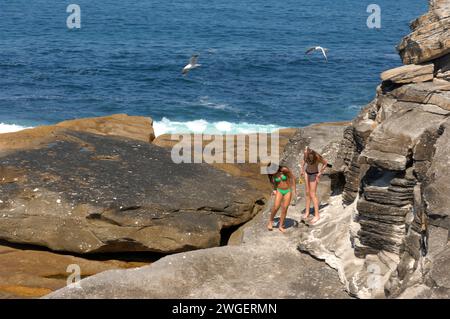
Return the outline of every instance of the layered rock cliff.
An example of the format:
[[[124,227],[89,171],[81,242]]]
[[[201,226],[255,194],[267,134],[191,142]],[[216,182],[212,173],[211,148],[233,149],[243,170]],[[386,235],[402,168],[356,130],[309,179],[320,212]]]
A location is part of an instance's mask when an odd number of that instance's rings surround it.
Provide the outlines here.
[[[349,239],[337,246],[334,236],[321,237],[308,234],[300,245],[300,249],[327,260],[340,271],[342,279],[351,293],[361,297],[432,297],[450,297],[450,276],[449,272],[450,257],[449,236],[450,190],[449,186],[450,142],[450,85],[448,74],[450,67],[450,1],[445,0],[430,1],[430,12],[411,23],[412,33],[404,38],[397,47],[405,65],[382,73],[375,100],[369,103],[345,130],[333,173],[341,176],[342,202],[336,201],[333,209],[343,212],[344,219],[339,218],[341,224],[327,223],[329,227],[337,227],[339,235]],[[370,281],[376,277],[377,285]],[[378,272],[374,278],[374,268]]]

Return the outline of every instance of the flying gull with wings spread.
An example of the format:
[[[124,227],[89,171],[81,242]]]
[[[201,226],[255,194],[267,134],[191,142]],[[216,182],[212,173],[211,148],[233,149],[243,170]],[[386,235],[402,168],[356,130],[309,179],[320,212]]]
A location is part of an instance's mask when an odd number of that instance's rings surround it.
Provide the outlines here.
[[[321,51],[327,62],[328,62],[328,58],[327,57],[326,52],[328,52],[328,49],[326,48],[324,48],[320,46],[314,46],[316,47],[312,47],[306,50],[305,54],[311,54],[315,51]]]
[[[198,58],[198,54],[194,54],[190,59],[188,64],[183,68],[182,73],[182,74],[186,74],[193,69],[198,67],[201,66],[201,65],[197,63]]]

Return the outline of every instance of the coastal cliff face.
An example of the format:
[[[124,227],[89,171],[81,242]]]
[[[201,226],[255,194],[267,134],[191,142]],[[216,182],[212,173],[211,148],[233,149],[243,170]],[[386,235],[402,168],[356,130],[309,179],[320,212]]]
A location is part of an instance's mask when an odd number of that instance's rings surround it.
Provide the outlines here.
[[[450,195],[450,131],[450,84],[449,80],[450,58],[450,1],[446,0],[430,1],[429,12],[411,23],[412,33],[404,38],[397,47],[405,65],[382,73],[375,100],[368,104],[345,130],[334,168],[334,174],[341,176],[342,202],[332,206],[344,212],[345,219],[339,218],[341,225],[328,223],[329,227],[337,227],[339,231],[348,241],[336,246],[332,236],[319,238],[311,235],[305,237],[299,248],[327,260],[337,268],[350,293],[362,297],[450,297],[450,276],[447,271],[450,260],[449,233]],[[369,281],[378,280],[376,287]],[[313,241],[321,239],[320,245]],[[349,259],[355,260],[352,266]]]

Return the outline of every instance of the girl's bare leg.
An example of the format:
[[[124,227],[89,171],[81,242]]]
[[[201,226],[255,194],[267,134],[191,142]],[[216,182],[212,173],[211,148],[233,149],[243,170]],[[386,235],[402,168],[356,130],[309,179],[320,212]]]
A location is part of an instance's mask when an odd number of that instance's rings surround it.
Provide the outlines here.
[[[305,208],[305,213],[301,216],[305,219],[309,217],[310,210],[310,188],[309,181],[309,177],[305,172],[305,177],[304,175],[305,181],[305,201],[306,199]]]
[[[280,217],[279,230],[284,233],[286,231],[284,227],[285,217],[286,219],[287,212],[292,196],[292,192],[289,192],[289,193],[283,196],[282,207],[282,209]]]
[[[318,182],[316,177],[316,180],[310,183],[310,196],[314,206],[314,217],[311,221],[310,223],[313,224],[317,222],[320,218],[319,211],[319,201],[317,195],[317,188]]]
[[[274,204],[272,208],[271,212],[267,226],[268,230],[272,230],[273,228],[273,224],[274,218],[281,204],[282,198],[283,198],[282,194],[277,191],[275,195]]]

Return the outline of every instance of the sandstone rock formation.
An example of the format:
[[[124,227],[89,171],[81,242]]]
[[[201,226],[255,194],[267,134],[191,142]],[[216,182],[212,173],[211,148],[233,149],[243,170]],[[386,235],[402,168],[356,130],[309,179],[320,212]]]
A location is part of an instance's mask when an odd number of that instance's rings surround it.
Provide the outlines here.
[[[140,267],[148,264],[148,262],[136,261],[126,262],[112,259],[108,260],[93,260],[67,255],[58,254],[48,251],[25,248],[27,249],[0,245],[0,298],[16,299],[17,298],[34,298],[41,297],[55,290],[62,288],[66,286],[69,275],[74,274],[74,268],[69,265],[75,265],[79,267],[81,279],[93,275],[108,270]]]
[[[302,198],[296,205],[289,208],[286,224],[287,232],[283,234],[277,230],[270,232],[265,229],[271,205],[232,235],[232,245],[175,254],[161,259],[149,266],[131,270],[107,271],[80,281],[81,289],[69,286],[50,294],[45,298],[230,298],[349,298],[335,271],[325,264],[297,251],[298,239],[304,230],[297,227],[304,205],[303,191],[299,190]],[[304,136],[306,144],[315,145],[317,151],[326,154],[330,153],[329,146],[338,141],[340,136],[335,134],[336,127],[343,128],[341,124],[336,123],[327,127],[318,125],[299,130],[291,140],[290,149],[301,147],[295,142]],[[325,176],[318,191],[324,203],[330,195],[330,182]]]
[[[428,64],[424,65],[407,65],[386,71],[381,74],[381,81],[390,81],[394,83],[400,84],[411,83],[416,83],[429,81],[433,79],[434,68],[434,64]]]
[[[218,154],[222,161],[218,163],[209,163],[214,167],[224,171],[233,176],[243,178],[255,189],[260,190],[261,194],[267,198],[271,194],[272,188],[266,174],[261,174],[261,167],[268,163],[261,163],[261,158],[257,158],[257,162],[252,164],[249,160],[249,149],[256,149],[258,144],[256,134],[248,134],[244,135],[223,135],[223,147],[224,151]],[[278,146],[280,156],[290,137],[297,133],[298,129],[281,129],[277,132],[279,137]],[[167,148],[172,148],[178,141],[178,136],[173,137],[169,134],[165,134],[157,137],[152,143],[156,145]],[[198,134],[198,138],[195,137],[196,134],[191,134],[192,146],[192,154],[194,154],[194,150],[197,146],[203,149],[212,141],[207,139],[203,140],[201,134]],[[237,154],[238,150],[237,143],[238,137],[241,138],[245,137],[245,148],[244,152],[246,157],[245,163],[239,163],[237,160]],[[227,140],[232,141],[233,149],[230,151],[235,153],[231,155],[232,162],[227,160],[227,153],[226,146]],[[267,146],[269,153],[271,150],[271,137],[269,133],[267,137]]]
[[[450,17],[450,3],[446,0],[430,0],[430,7],[429,12],[412,22],[411,26],[412,32],[402,40],[398,47],[399,52],[403,60],[403,64],[418,64],[436,59],[450,53],[450,29],[448,28]]]
[[[259,194],[244,181],[230,176],[206,164],[174,164],[169,151],[160,147],[134,139],[101,135],[68,129],[60,126],[39,128],[0,136],[0,144],[4,146],[0,155],[0,239],[16,243],[23,243],[44,246],[56,251],[67,251],[79,253],[131,251],[145,251],[169,253],[221,245],[222,230],[244,223],[258,213],[264,203]],[[27,139],[36,136],[32,141]]]
[[[340,147],[333,174],[339,175],[344,183],[342,195],[335,198],[332,206],[327,208],[329,214],[340,222],[335,222],[331,219],[321,225],[315,233],[306,233],[298,248],[324,260],[339,270],[342,280],[351,294],[360,297],[450,297],[450,291],[448,266],[449,244],[449,185],[448,165],[450,157],[449,133],[450,85],[445,75],[449,68],[449,57],[450,3],[446,0],[430,1],[430,12],[412,23],[413,32],[399,44],[399,51],[405,63],[428,63],[424,65],[409,65],[385,72],[382,76],[383,82],[378,88],[375,100],[368,104],[345,131]],[[329,235],[329,229],[334,229],[337,235]],[[429,79],[430,69],[434,69],[433,78]]]
[[[129,116],[125,114],[113,114],[115,115],[101,117],[77,119],[60,122],[55,126],[67,128],[72,130],[93,133],[101,135],[106,135],[121,136],[127,138],[140,140],[146,142],[152,142],[155,138],[153,127],[153,121],[150,117],[133,116]]]

